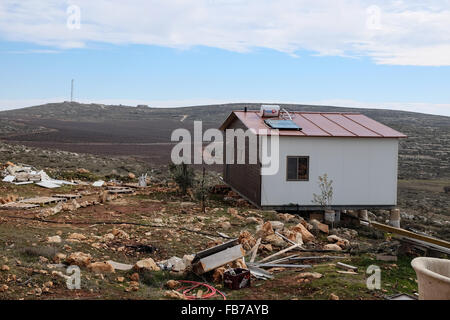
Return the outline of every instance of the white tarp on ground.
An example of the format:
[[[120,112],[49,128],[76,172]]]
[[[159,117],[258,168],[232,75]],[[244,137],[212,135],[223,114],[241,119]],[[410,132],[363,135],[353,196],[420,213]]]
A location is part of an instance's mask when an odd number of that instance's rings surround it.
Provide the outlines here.
[[[1,181],[6,182],[13,182],[15,180],[15,176],[11,175],[8,175]]]
[[[99,180],[100,181],[95,181],[92,185],[95,187],[102,187],[104,185],[105,181]]]
[[[17,185],[30,184],[34,183],[42,187],[47,188],[57,188],[63,185],[76,185],[76,183],[71,182],[63,180],[58,180],[50,178],[46,172],[42,170],[41,171],[33,170],[32,166],[11,165],[6,168],[4,172],[5,178],[1,181],[13,183]],[[18,179],[15,176],[19,174],[25,174],[25,181],[21,180],[18,180],[20,182],[12,182]],[[38,176],[37,179],[30,176]],[[38,180],[40,175],[40,181]]]

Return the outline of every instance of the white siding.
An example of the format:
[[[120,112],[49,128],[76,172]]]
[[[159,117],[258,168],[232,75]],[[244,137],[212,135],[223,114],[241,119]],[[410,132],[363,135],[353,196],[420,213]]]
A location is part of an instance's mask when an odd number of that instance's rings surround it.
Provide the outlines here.
[[[280,166],[277,174],[272,176],[262,176],[261,197],[261,206],[270,206],[296,204],[307,206],[312,206],[313,193],[319,194],[318,177],[326,173],[333,181],[334,194],[333,199],[333,205],[396,205],[397,191],[397,175],[398,139],[376,138],[322,138],[288,137],[280,137]],[[309,181],[286,181],[286,156],[309,156]]]

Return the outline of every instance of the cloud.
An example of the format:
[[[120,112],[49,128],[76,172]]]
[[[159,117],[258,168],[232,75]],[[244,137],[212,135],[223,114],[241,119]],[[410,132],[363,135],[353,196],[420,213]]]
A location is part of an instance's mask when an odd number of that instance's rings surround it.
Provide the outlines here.
[[[423,1],[351,0],[326,1],[322,0],[130,0],[80,0],[76,1],[2,0],[0,4],[0,36],[6,40],[31,42],[40,45],[65,49],[86,47],[91,43],[157,45],[184,49],[194,46],[206,46],[247,53],[255,48],[268,48],[296,56],[300,51],[307,50],[319,55],[369,57],[379,64],[433,66],[450,66],[450,6],[447,0],[430,0],[425,7]],[[74,11],[66,12],[71,4],[80,8],[80,29],[66,27],[68,22],[74,24]]]
[[[85,99],[76,101],[82,103],[96,103],[110,105],[122,105],[127,106],[148,105],[151,107],[184,107],[204,105],[251,102],[252,103],[295,104],[301,104],[323,106],[333,106],[353,108],[380,109],[398,110],[438,115],[450,116],[450,104],[438,104],[410,102],[382,102],[378,103],[339,99],[334,99],[315,101],[283,101],[279,100],[269,101],[258,101],[257,99],[245,98],[240,99],[191,99],[169,100],[144,100],[122,99],[101,99],[91,100]],[[68,99],[61,98],[34,99],[12,100],[4,100],[0,99],[0,111],[39,105],[55,102],[61,102]]]

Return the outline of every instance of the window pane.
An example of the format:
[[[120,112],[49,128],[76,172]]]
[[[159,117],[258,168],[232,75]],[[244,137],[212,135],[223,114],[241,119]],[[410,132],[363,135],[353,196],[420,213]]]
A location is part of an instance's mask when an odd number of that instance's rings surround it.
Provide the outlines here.
[[[293,157],[289,157],[287,160],[287,179],[290,180],[297,180],[297,158]]]
[[[298,158],[298,179],[304,180],[308,180],[308,158]]]

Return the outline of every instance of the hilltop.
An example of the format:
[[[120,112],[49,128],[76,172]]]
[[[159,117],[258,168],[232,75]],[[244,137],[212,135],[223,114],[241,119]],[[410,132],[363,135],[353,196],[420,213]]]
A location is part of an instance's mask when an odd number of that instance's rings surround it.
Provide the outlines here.
[[[135,107],[118,105],[84,104],[73,102],[62,102],[0,112],[0,140],[21,143],[29,146],[105,155],[136,155],[152,163],[161,164],[167,163],[171,147],[170,136],[173,130],[180,128],[192,129],[193,121],[202,119],[204,128],[217,128],[226,118],[232,110],[240,110],[246,107],[250,109],[258,109],[260,104],[253,103],[210,105],[176,108],[156,108],[144,106]],[[425,179],[450,178],[450,117],[381,109],[365,109],[324,106],[282,104],[281,107],[291,111],[360,112],[409,136],[400,142],[399,159],[399,178]]]

